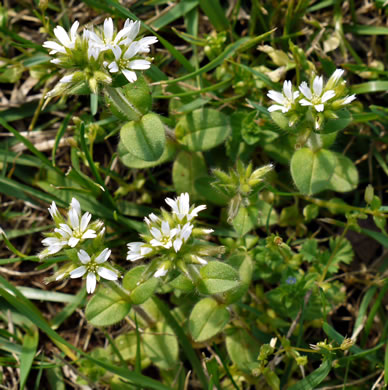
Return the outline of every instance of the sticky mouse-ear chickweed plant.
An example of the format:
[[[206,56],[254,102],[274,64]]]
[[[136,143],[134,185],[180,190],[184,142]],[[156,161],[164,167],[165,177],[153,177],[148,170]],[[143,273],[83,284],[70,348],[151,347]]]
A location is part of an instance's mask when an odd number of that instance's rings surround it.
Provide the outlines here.
[[[386,85],[381,45],[385,24],[375,25],[382,14],[379,1],[367,7],[375,22],[360,26],[368,17],[361,8],[354,16],[345,5],[338,19],[338,5],[327,2],[238,2],[228,11],[224,1],[132,2],[129,9],[120,1],[77,3],[39,1],[35,10],[10,2],[0,8],[0,170],[1,219],[0,238],[11,252],[0,257],[0,387],[45,389],[73,387],[125,390],[135,388],[163,390],[199,389],[290,390],[345,387],[376,388],[388,383],[387,320],[385,306],[387,264],[385,260],[387,208],[383,202],[388,122],[384,105]]]

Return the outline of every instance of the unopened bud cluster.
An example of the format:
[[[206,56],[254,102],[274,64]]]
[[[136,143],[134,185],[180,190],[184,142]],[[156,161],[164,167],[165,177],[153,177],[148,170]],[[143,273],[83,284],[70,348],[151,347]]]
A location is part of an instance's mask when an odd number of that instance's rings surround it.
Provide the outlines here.
[[[214,249],[206,245],[196,242],[195,238],[212,233],[212,229],[199,228],[195,226],[195,219],[200,211],[206,209],[206,205],[194,206],[190,206],[189,193],[183,193],[174,199],[166,198],[166,203],[171,207],[172,211],[161,210],[161,216],[159,217],[152,213],[145,219],[148,229],[148,234],[142,234],[143,241],[127,243],[128,249],[127,260],[134,261],[142,259],[153,258],[147,270],[147,276],[160,277],[165,276],[171,270],[178,269],[185,273],[187,269],[187,264],[201,266],[207,264],[206,257],[215,254]]]
[[[231,220],[236,216],[241,205],[247,206],[248,198],[250,196],[256,191],[258,191],[264,179],[265,175],[273,169],[273,164],[268,164],[253,171],[253,166],[251,163],[246,166],[238,159],[236,169],[230,169],[229,174],[219,169],[214,169],[213,173],[216,179],[212,184],[215,188],[230,198],[228,214],[228,219]]]
[[[116,30],[110,17],[104,20],[103,27],[99,26],[94,29],[84,29],[81,36],[78,32],[79,22],[75,20],[68,34],[63,27],[57,26],[54,30],[56,40],[44,42],[43,47],[50,49],[50,54],[56,57],[50,61],[67,71],[54,88],[46,96],[56,96],[64,93],[69,94],[78,92],[87,86],[93,93],[97,93],[99,85],[111,85],[113,75],[123,74],[130,83],[137,80],[136,70],[147,70],[151,64],[148,59],[144,59],[143,55],[150,52],[150,45],[157,42],[157,37],[145,37],[139,40],[135,40],[140,30],[140,21],[133,22],[127,19],[122,30]]]
[[[310,87],[304,80],[300,85],[296,91],[293,87],[291,81],[286,80],[283,85],[283,91],[279,92],[272,90],[268,92],[267,96],[276,103],[267,108],[269,112],[280,111],[288,118],[290,127],[293,126],[305,116],[313,120],[315,130],[320,130],[325,119],[337,119],[335,112],[355,100],[355,95],[346,95],[346,83],[342,78],[344,71],[341,69],[336,69],[324,86],[323,76],[316,76],[312,79]]]

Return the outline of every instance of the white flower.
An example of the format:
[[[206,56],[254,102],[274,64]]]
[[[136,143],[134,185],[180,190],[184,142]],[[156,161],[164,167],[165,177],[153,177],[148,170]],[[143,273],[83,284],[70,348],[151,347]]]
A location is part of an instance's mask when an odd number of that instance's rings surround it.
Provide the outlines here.
[[[54,33],[56,37],[61,44],[54,41],[46,41],[43,43],[43,47],[47,48],[52,50],[48,54],[55,54],[59,52],[65,54],[67,53],[66,49],[74,49],[77,36],[77,31],[79,26],[79,22],[75,21],[72,26],[70,30],[69,35],[63,27],[58,26],[54,29]]]
[[[191,221],[193,218],[197,217],[199,212],[206,209],[206,205],[201,205],[194,208],[190,211],[189,194],[187,193],[183,193],[174,199],[168,198],[165,199],[166,203],[171,207],[173,212],[177,217],[180,222],[186,217],[187,221]]]
[[[283,93],[278,92],[271,89],[267,94],[267,96],[278,104],[271,105],[268,109],[269,113],[270,112],[281,110],[283,113],[287,113],[292,107],[299,95],[298,91],[292,92],[292,85],[291,81],[285,80],[283,86]]]
[[[86,289],[88,293],[93,293],[96,287],[97,277],[101,277],[105,279],[113,281],[118,279],[117,273],[107,268],[100,265],[106,261],[110,257],[111,251],[106,247],[97,257],[91,258],[87,252],[81,249],[78,253],[78,257],[80,261],[83,265],[77,268],[70,272],[70,278],[78,278],[84,276],[86,273]]]
[[[137,76],[134,70],[145,70],[150,68],[151,64],[149,61],[142,59],[137,59],[131,60],[139,51],[140,45],[139,41],[135,41],[130,44],[127,50],[123,53],[122,49],[118,46],[111,48],[115,58],[115,61],[112,61],[108,66],[109,72],[114,73],[121,71],[127,79],[131,83],[137,80]]]
[[[148,254],[152,252],[152,248],[148,247],[145,243],[141,242],[133,242],[127,244],[128,247],[127,260],[134,261],[141,259]]]
[[[53,233],[48,233],[49,237],[42,240],[42,243],[46,248],[38,255],[40,258],[57,253],[67,246],[74,248],[78,243],[90,238],[96,238],[98,230],[103,229],[103,225],[101,221],[93,222],[93,228],[87,228],[91,219],[91,214],[87,212],[82,215],[80,205],[77,199],[73,198],[71,202],[68,214],[68,220],[66,224],[64,219],[59,212],[54,201],[48,209],[56,225]]]
[[[155,227],[150,228],[150,232],[154,238],[150,241],[150,244],[155,247],[161,246],[167,249],[171,248],[173,245],[173,239],[177,232],[177,228],[170,229],[169,223],[166,221],[162,221],[161,228],[159,229]]]
[[[324,103],[331,99],[335,96],[335,90],[328,90],[323,93],[323,76],[316,76],[313,81],[313,90],[311,91],[306,82],[302,82],[299,88],[300,92],[304,95],[305,99],[301,99],[299,103],[303,106],[313,106],[317,112],[324,112]]]
[[[90,46],[96,47],[103,51],[109,50],[119,45],[123,44],[127,37],[131,34],[132,30],[131,27],[124,27],[123,29],[116,33],[114,27],[112,18],[108,18],[104,20],[103,30],[98,34],[93,31],[87,30],[86,35],[90,42]],[[139,26],[140,28],[140,22],[137,22]]]
[[[94,229],[87,229],[92,216],[89,212],[84,213],[81,217],[81,210],[80,205],[77,199],[73,198],[72,199],[68,215],[68,223],[63,223],[59,224],[59,228],[55,228],[54,231],[60,235],[64,241],[67,241],[67,245],[71,247],[75,247],[79,242],[89,238],[94,238],[98,235]]]
[[[178,226],[173,245],[175,252],[179,251],[183,243],[187,242],[191,234],[194,227],[193,225],[188,222],[182,227],[179,224]]]

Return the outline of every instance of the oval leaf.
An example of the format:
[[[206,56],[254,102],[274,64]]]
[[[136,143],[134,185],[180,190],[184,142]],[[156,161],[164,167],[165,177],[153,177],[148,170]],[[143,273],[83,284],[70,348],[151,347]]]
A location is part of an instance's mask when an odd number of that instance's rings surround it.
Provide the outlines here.
[[[182,143],[187,146],[189,150],[196,151],[203,151],[208,150],[224,142],[231,130],[228,118],[226,115],[216,110],[204,108],[196,110],[180,119],[176,127],[175,132],[177,139]]]
[[[212,261],[205,266],[201,268],[200,273],[201,277],[198,288],[199,292],[206,294],[215,294],[224,292],[236,287],[240,284],[238,272],[232,267],[224,263],[217,261]]]
[[[139,122],[134,122],[134,121],[126,123],[121,129],[120,134],[121,140],[128,151],[134,156],[145,161],[157,161],[162,156],[165,145],[165,133],[163,124],[157,115],[153,113],[150,113],[143,116]]]
[[[333,152],[337,158],[337,162],[332,176],[329,183],[330,189],[339,192],[347,192],[353,190],[357,187],[358,183],[358,173],[357,169],[352,161],[348,158],[338,153]]]
[[[221,331],[222,331],[229,320],[230,316],[228,311],[224,305],[219,305],[213,298],[205,298],[200,301],[194,306],[189,319],[189,328],[193,338],[197,342],[201,342],[211,338]]]
[[[192,153],[184,151],[181,151],[178,155],[173,165],[173,182],[177,193],[188,192],[192,196],[197,198],[201,195],[196,191],[195,182],[199,177],[207,176],[207,170],[206,166],[205,161],[201,153]]]
[[[120,141],[118,145],[118,153],[121,160],[124,165],[130,168],[142,169],[157,166],[169,161],[173,159],[176,153],[176,146],[170,142],[167,141],[163,152],[159,159],[155,161],[146,161],[138,158],[128,151],[122,142]]]
[[[291,171],[292,177],[299,191],[305,194],[312,195],[324,190],[330,189],[329,179],[333,176],[337,161],[337,158],[333,152],[323,149],[316,151],[315,152],[307,148],[302,148],[294,153],[291,160]]]
[[[178,356],[179,348],[177,339],[172,328],[163,322],[158,322],[155,328],[150,329],[150,331],[145,333],[143,337],[143,343],[145,354],[155,365],[164,370],[169,370],[174,368],[178,361]]]
[[[231,359],[237,366],[240,369],[251,373],[250,364],[256,362],[260,351],[260,346],[258,342],[244,329],[240,328],[233,328],[229,333],[226,338],[226,345],[227,351]]]
[[[105,288],[101,288],[88,303],[85,312],[87,320],[95,326],[108,326],[116,323],[122,320],[128,313],[131,307],[131,304],[123,299],[118,293],[113,290]]]

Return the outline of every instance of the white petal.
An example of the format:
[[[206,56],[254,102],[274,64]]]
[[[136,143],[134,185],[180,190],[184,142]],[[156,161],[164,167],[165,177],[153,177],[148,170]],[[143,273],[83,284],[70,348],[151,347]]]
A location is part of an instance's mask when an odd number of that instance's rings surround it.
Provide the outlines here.
[[[71,44],[71,42],[67,33],[63,27],[61,26],[57,26],[53,31],[58,40],[66,47],[69,47]]]
[[[119,68],[116,62],[114,60],[113,62],[109,64],[108,68],[111,73],[115,73],[119,71]]]
[[[321,76],[316,76],[313,81],[313,89],[314,93],[316,96],[320,96],[322,92],[323,86],[323,77]]]
[[[323,94],[321,98],[321,102],[323,103],[332,98],[335,96],[335,91],[331,90],[327,91]]]
[[[99,275],[103,278],[108,280],[112,280],[113,281],[118,279],[118,277],[116,273],[104,267],[99,267],[97,270],[98,275]]]
[[[148,254],[152,252],[153,251],[152,248],[142,246],[144,247],[140,248],[140,254],[143,256]]]
[[[286,100],[282,93],[272,90],[270,90],[267,94],[268,97],[272,100],[282,105],[286,102]]]
[[[55,244],[48,247],[48,254],[54,254],[58,252],[62,249],[64,245],[59,243],[57,244]]]
[[[341,78],[344,72],[344,70],[340,69],[336,69],[334,73],[331,75],[330,79],[335,83],[337,83],[340,78]]]
[[[91,229],[88,229],[84,234],[83,232],[81,239],[83,240],[91,238],[93,238],[97,237],[97,235],[95,231]]]
[[[100,264],[106,261],[109,257],[111,253],[111,250],[107,248],[106,248],[96,257],[95,262],[98,264]]]
[[[204,259],[198,256],[195,256],[199,263],[203,265],[206,265],[208,262]]]
[[[92,216],[91,215],[89,212],[84,213],[84,214],[81,219],[80,228],[81,232],[84,232],[86,229],[90,221]]]
[[[66,224],[64,223],[59,223],[60,229],[55,229],[53,230],[59,233],[63,236],[65,237],[69,237],[72,236],[73,232],[71,228]]]
[[[54,54],[58,52],[60,52],[66,54],[66,50],[63,46],[58,44],[57,42],[51,41],[47,41],[43,43],[43,47],[50,49],[52,49],[53,50],[49,53],[52,54]]]
[[[104,24],[104,34],[105,40],[109,42],[112,40],[114,28],[112,18],[107,18],[109,19],[105,19]]]
[[[268,109],[269,112],[279,111],[279,110],[283,111],[284,107],[285,106],[277,105],[271,105]]]
[[[166,198],[165,201],[172,209],[174,213],[179,213],[179,211],[178,207],[177,202],[170,198]]]
[[[80,219],[81,215],[81,209],[79,201],[75,198],[72,198],[70,206],[70,208],[74,209],[79,217]]]
[[[155,272],[154,277],[159,278],[157,277],[161,277],[167,274],[168,270],[164,268],[164,265],[161,267]]]
[[[130,28],[128,27],[124,27],[123,29],[118,32],[113,42],[114,45],[120,44],[120,41],[130,32]]]
[[[118,46],[113,46],[115,47],[111,47],[113,48],[111,49],[113,53],[116,60],[116,61],[120,59],[122,54],[122,51],[120,47]]]
[[[145,70],[150,68],[151,64],[149,61],[140,59],[138,60],[129,61],[128,66],[129,69],[138,70]]]
[[[160,240],[162,238],[162,234],[160,230],[154,227],[153,226],[150,230],[150,232],[152,235],[156,240]]]
[[[67,75],[66,75],[59,80],[60,83],[69,83],[73,80],[74,72],[73,74]]]
[[[196,207],[191,211],[191,213],[190,214],[195,217],[199,214],[198,213],[206,209],[206,205],[200,205]]]
[[[77,278],[81,277],[85,274],[86,270],[86,268],[85,266],[81,266],[77,268],[70,272],[70,278]]]
[[[300,86],[299,87],[300,92],[309,100],[311,100],[312,99],[312,95],[311,91],[306,82],[302,82]]]
[[[52,63],[58,65],[62,62],[61,61],[60,59],[53,59],[49,61]]]
[[[302,99],[298,102],[303,106],[311,106],[312,104],[311,102],[305,99]]]
[[[316,104],[318,105],[314,105],[314,109],[315,108],[317,112],[323,112],[324,110],[324,104]]]
[[[80,239],[73,237],[71,237],[68,241],[68,245],[73,248],[77,245],[80,240]]]
[[[132,42],[129,47],[124,54],[124,58],[129,59],[133,57],[137,54],[139,49],[139,45],[138,42],[134,41],[136,42]]]
[[[86,289],[89,294],[93,293],[95,289],[96,285],[96,275],[93,273],[88,273],[86,280]]]
[[[283,90],[284,94],[287,98],[288,100],[292,100],[292,85],[291,81],[285,80],[283,86]]]
[[[163,246],[163,242],[162,244],[159,240],[154,239],[153,238],[150,242],[151,245],[155,247],[159,246]]]
[[[182,239],[179,237],[175,239],[173,245],[175,252],[178,252],[180,249],[183,243]]]
[[[70,35],[71,41],[73,41],[74,42],[76,38],[77,32],[79,26],[79,22],[77,21],[75,21],[72,26],[70,30]]]
[[[124,27],[129,27],[129,30],[127,34],[127,38],[129,41],[133,41],[136,37],[140,29],[140,21],[135,21],[137,22],[130,21],[128,25]]]
[[[125,69],[121,71],[122,72],[129,82],[132,83],[137,80],[137,76],[135,72]]]
[[[91,259],[89,255],[85,250],[81,249],[77,254],[79,259],[83,265],[89,263]]]
[[[168,222],[166,221],[162,221],[161,230],[164,236],[169,236],[170,234],[170,227]]]
[[[71,208],[69,211],[68,215],[70,222],[71,227],[74,229],[78,229],[79,227],[79,216],[74,208]]]
[[[356,95],[354,93],[353,95],[347,96],[343,102],[342,105],[345,105],[350,103],[356,99]]]
[[[87,30],[87,38],[91,41],[96,43],[100,45],[103,45],[104,43],[100,37],[95,33],[92,31]]]
[[[150,45],[155,43],[159,41],[158,40],[156,37],[151,36],[149,37],[145,37],[137,41],[139,45],[139,49],[138,52],[141,53],[149,53],[150,51]]]
[[[130,254],[130,252],[128,252],[126,259],[130,261],[135,261],[143,258],[143,256],[139,254]]]

